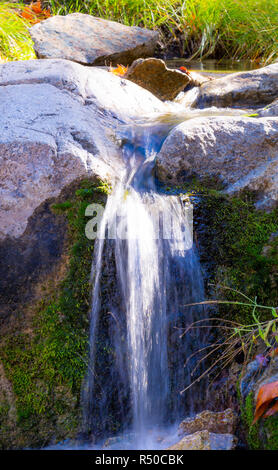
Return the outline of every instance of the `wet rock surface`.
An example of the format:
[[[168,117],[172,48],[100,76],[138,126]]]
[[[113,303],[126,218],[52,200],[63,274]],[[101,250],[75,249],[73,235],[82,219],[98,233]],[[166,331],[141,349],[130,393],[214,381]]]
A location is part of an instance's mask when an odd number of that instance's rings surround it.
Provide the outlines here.
[[[259,117],[277,117],[278,115],[278,99],[277,99],[267,106],[256,111]]]
[[[147,57],[153,55],[155,47],[159,38],[158,32],[136,27],[131,27],[112,21],[110,21],[84,14],[78,13],[73,13],[66,16],[54,16],[35,25],[30,28],[30,33],[34,43],[34,48],[38,58],[62,58],[70,60],[86,65],[107,65],[120,63],[126,66],[139,57]]]
[[[228,117],[218,117],[196,118],[185,122],[174,128],[167,137],[157,158],[156,169],[158,178],[162,181],[173,182],[182,182],[191,177],[196,176],[201,179],[207,177],[217,178],[226,185],[226,191],[232,194],[245,188],[257,192],[257,207],[268,208],[275,206],[278,200],[278,119],[272,118]]]
[[[252,71],[235,73],[203,84],[200,88],[197,96],[192,106],[197,108],[201,108],[214,106],[219,107],[243,107],[252,108],[270,104],[274,100],[278,97],[278,63]]]
[[[23,305],[29,301],[34,293],[32,287],[44,278],[54,272],[57,263],[61,257],[65,246],[66,238],[66,223],[64,217],[54,215],[50,207],[52,203],[47,201],[40,206],[30,218],[28,226],[23,236],[18,239],[11,237],[7,237],[4,241],[0,242],[0,256],[1,260],[0,267],[0,324],[2,328],[4,323],[8,321],[11,314],[16,313],[19,305]]]
[[[218,434],[210,432],[207,430],[201,430],[203,431],[198,431],[193,434],[188,435],[184,437],[176,444],[175,444],[166,450],[231,450],[235,449],[237,443],[237,439],[234,435],[230,434]]]
[[[179,426],[179,435],[188,434],[192,434],[198,431],[206,430],[212,433],[227,434],[231,434],[235,431],[236,421],[236,416],[231,409],[226,409],[225,411],[215,412],[206,410],[198,414],[194,417],[185,419]]]

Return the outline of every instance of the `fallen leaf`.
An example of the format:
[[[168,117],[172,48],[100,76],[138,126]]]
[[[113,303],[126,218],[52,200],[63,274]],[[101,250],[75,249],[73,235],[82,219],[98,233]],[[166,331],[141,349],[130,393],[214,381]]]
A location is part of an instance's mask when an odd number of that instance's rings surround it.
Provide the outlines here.
[[[114,74],[118,76],[124,76],[126,73],[128,69],[129,68],[119,64],[118,63],[117,68],[114,68],[110,67],[109,71]]]
[[[37,14],[38,14],[42,13],[41,2],[42,1],[38,1],[34,3],[31,3],[30,7],[33,12]]]
[[[271,406],[271,408],[264,414],[263,419],[267,418],[268,417],[273,416],[277,411],[278,413],[278,401],[275,401],[273,406]]]
[[[186,67],[182,66],[178,68],[183,72],[184,72],[189,75],[190,75],[190,72]]]
[[[253,424],[255,424],[258,420],[260,418],[265,414],[267,418],[267,416],[271,416],[278,411],[277,405],[277,401],[275,401],[273,406],[273,401],[278,398],[278,381],[272,382],[264,385],[259,389],[254,417]]]
[[[50,10],[43,9],[45,10],[42,11],[42,15],[43,14],[45,18],[49,18],[51,15],[51,14]]]
[[[268,354],[270,357],[274,357],[278,355],[278,348],[274,348],[276,349],[272,349]]]
[[[50,10],[46,9],[42,10],[40,1],[37,2],[33,3],[32,3],[28,6],[24,7],[24,8],[19,14],[21,17],[27,19],[30,23],[35,24],[44,20],[50,17],[51,15]]]
[[[34,18],[34,16],[30,9],[28,7],[24,7],[26,8],[19,14],[24,18],[29,20],[33,20]]]

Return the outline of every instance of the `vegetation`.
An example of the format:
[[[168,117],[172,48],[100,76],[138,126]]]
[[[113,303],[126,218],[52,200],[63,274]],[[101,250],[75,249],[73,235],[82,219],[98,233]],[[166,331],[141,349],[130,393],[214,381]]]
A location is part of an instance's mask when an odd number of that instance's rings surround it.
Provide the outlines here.
[[[217,307],[209,318],[196,322],[188,328],[207,328],[215,337],[206,349],[192,353],[199,357],[195,367],[198,371],[202,362],[207,361],[203,375],[211,375],[210,380],[211,385],[225,368],[236,362],[241,364],[243,376],[245,372],[245,364],[257,357],[266,362],[272,357],[277,356],[278,292],[278,208],[268,213],[256,210],[252,193],[245,192],[239,197],[228,197],[218,191],[216,182],[206,182],[205,186],[195,181],[180,189],[186,190],[195,201],[195,223],[196,241],[199,246],[202,265],[206,267],[207,291],[208,296],[216,301],[207,302],[211,308]],[[276,410],[276,401],[264,393],[264,401],[258,399],[257,404],[258,412],[255,408],[253,391],[245,399],[241,396],[238,388],[239,401],[241,405],[241,416],[246,438],[250,449],[278,449],[278,415],[271,416]],[[277,382],[273,382],[274,390],[269,391],[276,397]],[[264,411],[267,418],[257,423]],[[197,373],[193,369],[192,374]]]
[[[260,426],[258,422],[254,423],[254,393],[250,392],[244,401],[239,395],[239,399],[241,403],[241,416],[245,430],[248,444],[249,448],[253,450],[278,450],[278,416],[273,416],[263,421]]]
[[[267,354],[268,348],[277,348],[278,313],[276,307],[278,303],[278,236],[274,236],[278,230],[278,208],[268,213],[256,210],[253,194],[247,192],[238,197],[228,197],[220,191],[221,187],[214,181],[209,181],[203,184],[195,181],[174,189],[185,191],[195,201],[194,218],[196,242],[199,248],[202,265],[206,267],[207,297],[215,300],[202,302],[210,307],[210,315],[190,325],[181,335],[187,334],[192,328],[205,328],[216,333],[213,343],[204,350],[192,353],[200,357],[192,374],[196,373],[202,361],[209,361],[209,367],[202,375],[211,374],[215,377],[236,358],[242,355],[246,362],[253,357],[258,344]]]
[[[18,14],[25,6],[21,3],[0,2],[0,63],[9,60],[17,60],[34,59],[35,55],[33,47],[33,43],[27,29],[31,24],[27,19],[23,18]]]
[[[222,316],[246,325],[254,323],[254,315],[258,313],[253,310],[254,304],[261,306],[258,316],[261,321],[266,321],[276,315],[272,307],[278,305],[278,237],[274,235],[278,230],[278,208],[271,212],[257,211],[254,205],[255,201],[252,193],[245,192],[239,197],[229,197],[214,189],[206,189],[194,182],[194,189],[189,193],[194,199],[198,195],[197,205],[195,209],[195,216],[196,232],[201,245],[201,259],[205,264],[210,266],[209,273],[210,291],[210,296],[216,299],[229,301],[229,303],[218,305]],[[242,300],[241,292],[246,298]],[[202,219],[202,227],[198,226]],[[215,182],[211,186],[216,187]]]
[[[68,246],[66,251],[67,271],[58,287],[50,280],[41,287],[42,293],[40,302],[32,310],[32,306],[27,307],[31,321],[27,328],[25,319],[21,328],[16,327],[16,333],[7,336],[0,346],[0,359],[4,366],[6,375],[12,386],[15,398],[16,414],[16,430],[19,434],[12,440],[20,447],[46,445],[55,433],[56,439],[74,436],[80,424],[80,392],[82,381],[87,369],[89,316],[88,312],[90,300],[90,273],[94,243],[85,237],[85,226],[89,219],[85,215],[85,208],[92,202],[104,203],[108,189],[105,183],[96,184],[86,180],[80,184],[79,188],[71,199],[53,205],[52,210],[60,217],[66,217],[68,225]],[[2,420],[1,433],[2,439],[5,443],[4,448],[9,446],[8,441],[14,432],[9,428],[8,423]],[[5,408],[7,417],[7,406],[5,402],[1,406]]]
[[[53,15],[81,12],[121,22],[127,25],[136,25],[161,30],[164,44],[176,42],[179,48],[179,55],[190,57],[211,57],[261,60],[265,62],[269,62],[278,56],[278,0],[220,0],[97,0],[49,0]]]
[[[194,58],[214,57],[219,58],[249,59],[269,63],[278,57],[278,0],[213,0],[84,0],[45,0],[41,5],[50,7],[52,15],[63,15],[75,12],[85,13],[120,22],[127,25],[135,25],[160,30],[163,43],[175,51],[176,56]],[[22,3],[0,2],[0,60],[19,60],[35,58],[31,39],[27,28],[34,23],[34,12]],[[41,9],[36,15],[38,21],[44,19],[43,12],[49,17],[49,11]],[[32,2],[36,5],[41,2]],[[19,13],[24,11],[23,16]]]

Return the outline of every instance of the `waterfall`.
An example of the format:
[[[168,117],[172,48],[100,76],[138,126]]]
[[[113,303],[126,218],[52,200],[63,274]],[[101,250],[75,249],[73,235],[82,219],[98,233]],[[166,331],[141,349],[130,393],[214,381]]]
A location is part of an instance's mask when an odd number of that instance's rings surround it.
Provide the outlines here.
[[[198,302],[204,298],[202,275],[193,241],[192,218],[192,205],[178,196],[165,194],[157,188],[152,173],[155,157],[169,128],[166,124],[159,124],[156,128],[140,125],[133,127],[130,136],[130,129],[121,131],[125,137],[122,154],[126,170],[120,177],[113,191],[109,196],[98,231],[92,268],[93,287],[90,336],[90,363],[84,402],[84,425],[102,438],[120,432],[133,435],[133,446],[140,448],[150,448],[149,435],[154,429],[162,429],[198,409],[198,388],[184,395],[180,393],[191,380],[190,371],[194,363],[193,358],[185,368],[186,359],[196,350],[201,347],[204,340],[197,331],[185,339],[181,337],[182,329],[204,314],[201,307],[186,307],[187,303]]]

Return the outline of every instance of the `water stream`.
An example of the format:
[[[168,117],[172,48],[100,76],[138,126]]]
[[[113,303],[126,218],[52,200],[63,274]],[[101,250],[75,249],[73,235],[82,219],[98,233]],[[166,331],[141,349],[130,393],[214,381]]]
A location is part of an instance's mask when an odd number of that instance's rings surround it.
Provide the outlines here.
[[[198,386],[185,395],[180,393],[192,379],[190,373],[194,364],[193,358],[185,367],[186,360],[192,352],[202,347],[206,340],[197,330],[184,339],[180,337],[184,328],[204,314],[203,307],[185,307],[189,303],[201,301],[204,297],[204,291],[201,270],[193,240],[192,218],[193,209],[190,203],[179,196],[170,196],[159,191],[152,173],[156,154],[169,130],[174,124],[161,122],[154,124],[134,124],[119,131],[123,139],[122,157],[126,167],[107,202],[95,244],[95,256],[92,269],[93,283],[90,341],[91,348],[88,380],[84,395],[84,427],[93,433],[98,441],[117,434],[123,437],[114,439],[116,448],[158,448],[158,438],[165,445],[162,437],[169,426],[173,426],[185,416],[197,411],[204,395]]]
[[[90,351],[87,377],[84,385],[82,397],[83,409],[83,432],[80,440],[73,443],[62,443],[54,448],[111,449],[165,449],[178,440],[177,428],[181,420],[207,407],[206,379],[195,385],[195,379],[201,375],[206,365],[198,363],[199,356],[195,353],[209,344],[208,331],[193,329],[185,336],[181,335],[191,323],[209,315],[202,305],[190,306],[186,305],[204,300],[204,289],[202,273],[194,241],[193,228],[193,208],[187,197],[173,193],[169,194],[158,185],[153,174],[155,158],[170,130],[180,122],[200,116],[224,116],[244,114],[245,110],[217,109],[194,110],[179,104],[169,103],[169,114],[156,118],[149,118],[119,126],[117,138],[122,141],[122,172],[118,174],[117,182],[108,198],[102,217],[98,220],[92,268],[92,299],[90,321]],[[193,381],[193,388],[181,393]],[[203,64],[202,70],[211,68]]]

